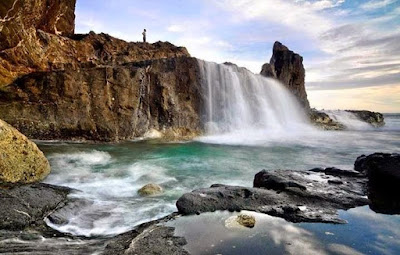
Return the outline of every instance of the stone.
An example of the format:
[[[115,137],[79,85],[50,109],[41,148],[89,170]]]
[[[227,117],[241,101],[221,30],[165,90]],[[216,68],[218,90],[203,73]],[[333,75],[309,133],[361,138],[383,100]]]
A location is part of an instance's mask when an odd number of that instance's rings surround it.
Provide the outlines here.
[[[149,130],[157,130],[164,136],[171,139],[175,136],[181,138],[190,138],[200,134],[202,129],[199,113],[201,109],[201,86],[199,81],[197,60],[193,58],[182,57],[131,63],[120,66],[85,68],[77,70],[72,69],[49,72],[40,72],[26,75],[0,91],[0,116],[29,137],[37,139],[120,141],[144,136]]]
[[[0,188],[0,229],[13,230],[22,230],[28,227],[33,226],[45,225],[43,221],[47,215],[67,201],[67,196],[71,191],[71,189],[47,184],[37,183],[39,184],[31,184],[22,186],[18,186],[7,189],[3,188]]]
[[[376,128],[384,126],[385,124],[383,115],[381,113],[368,111],[364,110],[363,111],[355,110],[345,110],[348,112],[352,113],[361,120],[368,123],[374,127]]]
[[[254,216],[243,214],[239,214],[236,219],[239,224],[245,227],[249,228],[253,228],[255,226],[256,220]]]
[[[155,58],[162,58],[171,53],[177,56],[173,51],[178,54],[188,55],[186,49],[177,47],[167,43],[143,44],[128,43],[103,34],[97,35],[92,32],[88,35],[74,35],[75,19],[75,8],[76,0],[55,1],[39,0],[34,1],[4,0],[0,2],[0,17],[2,21],[0,28],[0,47],[1,55],[0,60],[1,74],[8,76],[12,81],[20,73],[58,69],[66,64],[79,65],[79,63],[86,65],[91,62],[106,61],[128,62],[134,58],[140,60]],[[0,83],[1,87],[5,83]],[[161,48],[165,50],[156,50]]]
[[[254,188],[250,188],[237,186],[230,186],[217,184],[205,189],[199,189],[185,194],[179,198],[176,204],[179,212],[184,215],[197,214],[205,212],[213,212],[219,210],[237,211],[246,210],[259,212],[283,218],[292,222],[314,222],[345,223],[337,215],[337,209],[348,209],[358,206],[367,205],[371,202],[365,197],[366,193],[367,180],[366,176],[359,174],[355,176],[352,175],[354,171],[348,170],[335,171],[334,175],[330,174],[326,174],[324,169],[317,171],[314,168],[313,171],[273,170],[268,171],[264,170],[255,175],[254,184]]]
[[[139,188],[138,193],[142,196],[149,196],[158,195],[162,193],[162,187],[156,184],[151,183],[144,186],[140,189]]]
[[[272,78],[276,78],[292,92],[297,98],[303,107],[304,107],[307,111],[310,107],[305,87],[305,70],[303,64],[303,58],[298,54],[288,49],[289,48],[276,40],[273,47],[273,53],[269,64],[264,64],[261,71],[261,75]]]
[[[5,0],[2,0],[0,4],[0,17],[2,20],[0,27],[0,50],[16,47],[21,41],[28,37],[30,32],[29,28],[40,29],[47,32],[60,35],[69,36],[74,34],[75,21],[75,8],[76,0],[54,1],[39,0],[35,1]]]
[[[106,246],[104,251],[102,254],[106,255],[141,254],[165,254],[188,255],[190,254],[182,247],[187,244],[185,238],[176,236],[174,234],[174,228],[172,227],[165,226],[166,222],[173,220],[178,216],[176,212],[161,219],[142,224],[137,227],[133,230],[117,236],[106,242]]]
[[[0,186],[5,186],[19,184],[24,184],[37,182],[43,180],[50,172],[50,165],[43,153],[35,144],[17,130],[0,119],[0,149],[1,147],[0,156]]]
[[[393,154],[387,153],[375,153],[367,156],[363,155],[357,158],[355,165],[355,170],[367,175],[369,180],[368,183],[368,195],[372,202],[371,208],[376,211],[382,213],[388,213],[392,214],[396,213],[400,213],[400,199],[398,195],[400,192],[400,154],[394,153]]]
[[[332,119],[331,119],[329,115],[313,108],[308,112],[311,123],[315,125],[317,127],[324,130],[344,130],[345,126],[342,124],[337,122]]]

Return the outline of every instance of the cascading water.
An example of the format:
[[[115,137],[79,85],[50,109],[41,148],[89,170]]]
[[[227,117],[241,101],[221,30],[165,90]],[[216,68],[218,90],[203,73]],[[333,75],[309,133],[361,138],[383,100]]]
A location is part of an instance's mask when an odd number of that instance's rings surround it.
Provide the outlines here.
[[[244,68],[240,68],[234,65],[226,64],[218,64],[199,60],[199,64],[203,80],[203,88],[205,107],[203,119],[205,123],[207,137],[201,138],[202,141],[227,143],[225,142],[241,143],[241,140],[250,141],[282,137],[301,133],[312,128],[308,123],[304,111],[293,95],[282,85],[278,81],[254,74]]]
[[[354,114],[353,113],[341,110],[331,110],[329,111],[325,111],[325,113],[329,115],[332,119],[344,125],[347,129],[352,130],[370,130],[374,129],[371,125],[361,120]]]

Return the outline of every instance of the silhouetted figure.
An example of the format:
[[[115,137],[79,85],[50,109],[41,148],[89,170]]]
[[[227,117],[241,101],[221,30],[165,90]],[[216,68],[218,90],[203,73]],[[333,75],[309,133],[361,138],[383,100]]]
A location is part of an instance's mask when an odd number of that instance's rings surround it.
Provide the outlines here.
[[[142,34],[143,36],[143,42],[146,43],[146,29],[145,28]]]

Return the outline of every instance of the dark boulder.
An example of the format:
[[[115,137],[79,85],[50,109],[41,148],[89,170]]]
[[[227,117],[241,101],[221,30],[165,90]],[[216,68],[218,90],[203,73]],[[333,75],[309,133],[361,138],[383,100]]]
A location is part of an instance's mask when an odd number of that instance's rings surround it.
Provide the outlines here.
[[[67,196],[71,191],[71,189],[47,184],[40,183],[29,185],[19,186],[8,189],[0,189],[0,229],[15,230],[22,230],[30,226],[39,226],[44,224],[43,220],[46,217],[57,208],[63,205],[67,200]]]
[[[367,175],[369,180],[368,183],[368,198],[372,201],[371,208],[377,212],[386,213],[400,213],[400,154],[395,153],[391,154],[387,153],[375,153],[368,156],[363,155],[357,158],[355,165],[355,170],[356,170]]]
[[[254,181],[255,188],[249,188],[236,186],[214,185],[207,189],[199,189],[183,195],[176,203],[179,212],[183,214],[197,214],[205,212],[212,212],[218,210],[227,210],[231,211],[250,210],[268,214],[273,216],[277,216],[293,222],[321,222],[344,223],[338,218],[337,209],[346,209],[369,204],[368,200],[365,196],[366,192],[365,188],[367,181],[366,177],[359,174],[352,177],[353,171],[335,171],[334,175],[323,172],[307,171],[279,170],[274,170],[268,171],[264,170],[256,174]]]

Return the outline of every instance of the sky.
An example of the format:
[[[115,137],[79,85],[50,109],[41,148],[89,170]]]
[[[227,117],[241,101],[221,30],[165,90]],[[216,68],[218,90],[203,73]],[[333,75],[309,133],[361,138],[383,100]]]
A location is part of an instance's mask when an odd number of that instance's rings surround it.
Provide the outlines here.
[[[148,42],[167,41],[179,46],[185,46],[192,56],[209,61],[221,63],[228,61],[243,66],[256,73],[260,72],[262,64],[268,62],[272,54],[273,43],[278,40],[303,57],[306,73],[306,87],[311,106],[320,109],[364,109],[387,113],[400,111],[400,0],[146,0],[78,0],[76,10],[76,33],[86,33],[90,31],[103,32],[128,41],[141,41],[143,28],[147,29]]]

